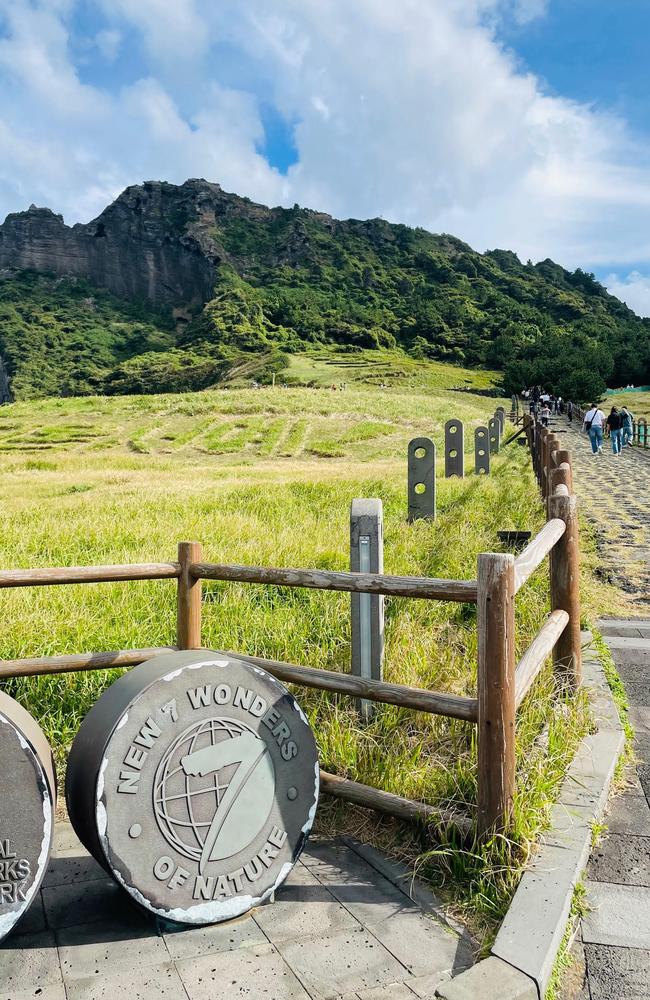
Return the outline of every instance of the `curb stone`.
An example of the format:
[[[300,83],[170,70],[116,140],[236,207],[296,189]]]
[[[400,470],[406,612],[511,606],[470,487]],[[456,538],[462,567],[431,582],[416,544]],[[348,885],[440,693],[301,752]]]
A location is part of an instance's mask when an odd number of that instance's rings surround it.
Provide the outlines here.
[[[491,956],[438,989],[436,996],[444,1000],[469,1000],[480,996],[482,1000],[543,1000],[565,932],[575,885],[580,879],[590,852],[592,823],[603,815],[615,766],[623,748],[625,737],[603,669],[595,650],[585,648],[583,654],[584,685],[588,688],[597,730],[583,739],[561,787],[559,798],[551,811],[551,827],[545,834],[532,864],[524,873],[491,950]],[[583,633],[583,647],[592,640],[590,633]]]

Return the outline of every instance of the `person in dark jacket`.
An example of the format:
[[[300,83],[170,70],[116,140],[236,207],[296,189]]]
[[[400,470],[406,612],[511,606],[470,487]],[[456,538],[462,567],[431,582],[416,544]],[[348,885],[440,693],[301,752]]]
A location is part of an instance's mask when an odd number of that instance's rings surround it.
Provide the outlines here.
[[[606,422],[609,429],[612,446],[613,455],[620,455],[622,448],[622,437],[623,419],[616,406],[613,406]]]

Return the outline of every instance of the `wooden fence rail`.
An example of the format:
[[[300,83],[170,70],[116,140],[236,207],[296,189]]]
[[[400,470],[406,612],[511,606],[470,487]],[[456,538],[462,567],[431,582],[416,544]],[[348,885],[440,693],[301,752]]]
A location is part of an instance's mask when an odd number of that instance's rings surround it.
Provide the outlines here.
[[[478,677],[476,698],[462,697],[259,657],[231,653],[263,668],[281,680],[338,694],[465,721],[478,726],[478,773],[476,822],[465,812],[438,809],[322,771],[322,789],[328,794],[405,819],[419,818],[455,828],[463,837],[473,834],[483,838],[509,830],[515,786],[515,714],[552,650],[563,685],[576,686],[580,680],[580,614],[578,584],[578,532],[575,502],[566,485],[571,480],[570,455],[525,413],[522,420],[541,488],[549,501],[550,520],[517,558],[505,553],[482,553],[478,558],[476,580],[452,580],[369,573],[228,565],[205,562],[198,542],[180,542],[176,562],[111,566],[0,570],[0,588],[165,579],[177,580],[177,629],[175,646],[0,661],[0,678],[133,666],[172,649],[202,649],[201,596],[202,580],[281,586],[477,604]],[[548,555],[552,613],[517,665],[515,661],[515,595]]]

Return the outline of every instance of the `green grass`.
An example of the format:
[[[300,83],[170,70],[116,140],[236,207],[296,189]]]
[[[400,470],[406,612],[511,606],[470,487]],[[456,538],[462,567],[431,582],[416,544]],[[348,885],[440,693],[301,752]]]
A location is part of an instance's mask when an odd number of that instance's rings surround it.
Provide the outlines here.
[[[399,350],[381,349],[344,351],[329,347],[307,350],[299,355],[291,355],[287,372],[278,376],[279,381],[285,380],[292,384],[311,384],[326,387],[343,383],[350,385],[416,386],[433,390],[463,388],[489,390],[498,385],[502,374],[493,370],[471,369],[429,360],[418,360]]]
[[[150,561],[173,559],[178,540],[202,541],[206,561],[348,569],[349,504],[354,497],[381,496],[385,514],[385,569],[388,573],[474,578],[478,552],[499,550],[498,529],[538,529],[545,519],[525,450],[513,444],[495,459],[490,477],[439,480],[437,522],[406,523],[406,447],[411,437],[429,434],[437,443],[442,475],[443,423],[452,416],[465,420],[467,442],[497,401],[415,384],[403,389],[350,388],[343,392],[303,388],[212,391],[190,395],[48,400],[14,404],[0,410],[0,448],[45,426],[61,431],[50,435],[46,460],[19,449],[6,453],[0,528],[0,564],[11,567]],[[414,829],[325,800],[320,811],[321,828],[352,830],[414,864],[487,938],[505,909],[537,834],[548,821],[550,804],[589,718],[584,697],[571,702],[555,697],[551,670],[544,669],[518,716],[517,792],[512,833],[480,849],[462,850],[450,839],[431,852],[431,838]],[[363,728],[347,699],[302,689],[298,695],[316,731],[323,768],[430,804],[474,806],[476,798],[476,743],[474,726],[381,705],[372,724]],[[175,591],[168,580],[120,584],[5,590],[0,595],[3,620],[0,657],[9,658],[168,644],[174,641]],[[205,645],[345,671],[350,661],[349,596],[313,591],[214,583],[204,587],[203,640]],[[386,600],[386,680],[464,695],[476,693],[475,607],[424,601]],[[116,670],[15,680],[6,685],[40,720],[54,746],[60,770],[81,718],[117,674]],[[540,569],[516,598],[518,656],[524,651],[548,610],[546,570]],[[590,584],[585,588],[586,612],[604,605],[607,588]],[[324,441],[337,457],[318,457]]]
[[[650,391],[643,392],[626,392],[607,394],[602,405],[607,413],[612,406],[620,407],[624,406],[628,407],[636,418],[644,417],[650,422]]]

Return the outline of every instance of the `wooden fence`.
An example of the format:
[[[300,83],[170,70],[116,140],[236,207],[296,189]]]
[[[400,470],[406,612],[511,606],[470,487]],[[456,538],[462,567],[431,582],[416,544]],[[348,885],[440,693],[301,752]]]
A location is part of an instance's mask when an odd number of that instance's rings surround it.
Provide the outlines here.
[[[569,494],[570,469],[561,458],[564,453],[550,448],[547,435],[528,425],[527,433],[543,452],[535,445],[536,469],[552,469],[544,481],[549,483],[558,473],[549,522],[517,557],[506,553],[479,554],[476,580],[454,580],[367,573],[215,564],[203,561],[201,546],[196,542],[180,542],[176,562],[128,565],[0,570],[0,588],[161,579],[177,580],[177,622],[175,646],[0,661],[0,679],[5,678],[133,666],[171,649],[202,649],[202,580],[211,580],[473,604],[477,606],[478,650],[477,697],[463,697],[257,657],[231,653],[263,668],[282,681],[367,700],[462,720],[478,726],[478,800],[475,820],[467,812],[441,809],[321,771],[321,789],[332,796],[406,820],[423,819],[442,827],[452,826],[464,837],[486,837],[509,828],[515,784],[515,726],[517,710],[551,653],[564,684],[574,687],[580,682],[580,614],[578,584],[578,531],[574,500]],[[515,595],[549,554],[550,562],[551,613],[517,665],[515,661]]]

